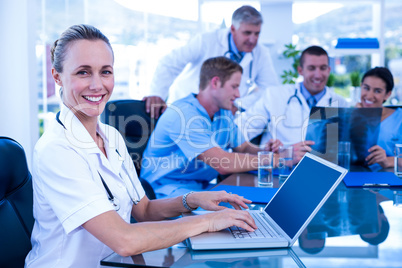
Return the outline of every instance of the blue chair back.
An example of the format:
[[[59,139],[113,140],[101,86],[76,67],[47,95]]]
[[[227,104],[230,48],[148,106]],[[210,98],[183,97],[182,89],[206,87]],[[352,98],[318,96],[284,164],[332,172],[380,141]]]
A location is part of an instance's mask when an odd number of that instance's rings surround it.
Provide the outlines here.
[[[129,153],[134,162],[137,172],[140,172],[142,155],[147,145],[150,136],[154,128],[155,128],[156,120],[151,118],[145,109],[145,102],[138,100],[114,100],[107,103],[104,111],[101,116],[101,121],[114,127],[120,132],[124,139]]]
[[[24,267],[25,258],[31,247],[30,238],[34,222],[33,213],[33,197],[32,180],[31,175],[28,169],[25,153],[23,148],[19,143],[12,139],[7,137],[0,137],[0,267],[4,268],[11,267]]]
[[[146,112],[145,101],[135,100],[114,100],[107,103],[104,111],[101,116],[101,121],[117,129],[124,138],[128,151],[135,165],[138,176],[140,176],[141,164],[142,156],[152,132],[156,126],[157,120],[150,117],[150,115]],[[140,178],[143,187],[149,199],[155,199],[156,197],[151,185],[144,179]]]

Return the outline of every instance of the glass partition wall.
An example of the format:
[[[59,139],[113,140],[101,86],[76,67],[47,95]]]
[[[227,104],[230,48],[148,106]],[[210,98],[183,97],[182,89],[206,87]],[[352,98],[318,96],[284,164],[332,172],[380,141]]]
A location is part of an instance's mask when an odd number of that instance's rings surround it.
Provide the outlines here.
[[[54,41],[65,29],[74,24],[84,23],[94,25],[109,37],[115,53],[115,89],[112,99],[141,99],[148,94],[150,82],[159,59],[172,50],[185,44],[198,33],[230,26],[232,11],[244,4],[249,4],[260,10],[260,4],[273,3],[269,8],[277,8],[274,0],[245,1],[177,0],[149,0],[145,1],[129,0],[35,0],[37,7],[36,57],[37,61],[39,120],[42,133],[47,123],[59,109],[60,99],[58,89],[51,76],[51,66],[49,49]],[[380,50],[370,54],[358,49],[355,53],[345,55],[334,49],[337,39],[341,37],[355,38],[368,37],[377,37],[379,21],[376,17],[378,7],[382,8],[384,16],[383,43],[385,66],[390,67],[396,78],[396,89],[392,99],[394,104],[402,101],[402,78],[402,32],[398,17],[402,9],[402,2],[395,0],[313,1],[293,0],[293,7],[287,11],[293,14],[293,34],[288,43],[294,43],[300,50],[312,44],[320,45],[328,50],[333,58],[332,65],[336,77],[334,90],[352,100],[350,74],[355,71],[361,74],[373,65],[372,57],[377,57]],[[273,61],[281,62],[283,49],[271,49]],[[283,29],[272,23],[267,17],[262,30],[272,27],[279,32]],[[268,36],[268,39],[275,43],[275,37]],[[279,76],[283,70],[277,70]],[[384,1],[384,6],[377,5]],[[278,69],[283,67],[278,64]]]
[[[115,55],[115,87],[112,99],[141,99],[147,95],[152,76],[159,59],[176,47],[184,45],[199,32],[210,31],[222,27],[230,26],[232,13],[238,7],[246,3],[254,6],[258,9],[258,1],[210,1],[186,0],[149,0],[145,1],[135,0],[36,0],[38,13],[37,17],[38,23],[36,46],[36,54],[38,65],[38,96],[40,131],[42,134],[47,125],[48,120],[54,117],[54,113],[58,111],[60,101],[58,89],[51,76],[51,64],[49,50],[52,44],[65,29],[72,25],[81,23],[90,24],[98,28],[110,39]]]

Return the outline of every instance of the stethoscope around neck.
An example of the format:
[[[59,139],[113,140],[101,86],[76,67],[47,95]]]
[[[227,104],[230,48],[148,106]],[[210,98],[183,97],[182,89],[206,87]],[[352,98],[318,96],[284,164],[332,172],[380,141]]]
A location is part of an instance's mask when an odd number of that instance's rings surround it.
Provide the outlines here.
[[[294,94],[290,97],[289,98],[287,102],[287,104],[288,106],[294,97],[298,102],[300,105],[301,106],[303,105],[301,100],[298,95],[298,89],[296,86]],[[328,106],[331,107],[332,105],[332,97],[330,97],[328,101]]]
[[[289,97],[284,114],[285,115],[285,119],[283,123],[286,127],[291,128],[300,128],[304,121],[303,112],[303,103],[299,96],[298,95],[298,88],[296,87],[293,95]],[[297,112],[293,111],[293,113],[289,112],[289,106],[290,106],[292,102],[296,101],[299,105],[301,110],[299,111],[300,117],[301,117],[299,123],[297,120],[293,120],[291,119],[298,117],[294,114]],[[332,97],[330,97],[328,101],[328,107],[332,107]]]
[[[140,199],[139,193],[138,192],[134,184],[131,179],[127,179],[119,173],[120,178],[121,178],[125,185],[125,188],[131,200],[135,205],[139,203]],[[101,179],[103,185],[107,193],[109,201],[112,203],[114,209],[117,211],[120,209],[120,202],[113,194],[106,183],[101,175],[98,170],[98,173]],[[135,198],[129,190],[127,186],[127,184],[126,180],[129,180],[131,184],[133,189],[135,190],[137,198]],[[124,164],[124,159],[122,165],[122,166],[126,174],[128,174],[128,173]],[[116,153],[120,155],[120,154],[116,148]]]
[[[128,179],[123,176],[119,173],[120,178],[121,178],[125,185],[126,190],[132,202],[136,205],[140,200],[140,196],[134,184],[131,179]],[[98,172],[102,183],[108,196],[108,200],[110,201],[113,206],[113,207],[117,212],[120,208],[120,200],[115,197],[105,181],[104,180],[99,171]],[[132,186],[136,193],[137,198],[136,199],[128,189],[126,180],[129,180]],[[57,121],[63,128],[67,130],[67,129],[64,125],[60,120],[60,111],[59,111],[56,116]],[[122,166],[126,174],[129,174],[125,166],[124,159],[123,161]],[[116,148],[116,153],[121,157],[121,156],[118,150]]]
[[[234,60],[235,61],[240,64],[240,63],[242,59],[244,57],[239,54],[241,53],[235,53],[232,48],[230,40],[231,34],[230,32],[228,35],[228,46],[229,50],[224,53],[224,57],[227,57],[231,59],[233,58]],[[246,82],[246,85],[248,89],[252,88],[256,85],[255,84],[252,78],[252,74],[253,60],[250,61],[249,76]]]

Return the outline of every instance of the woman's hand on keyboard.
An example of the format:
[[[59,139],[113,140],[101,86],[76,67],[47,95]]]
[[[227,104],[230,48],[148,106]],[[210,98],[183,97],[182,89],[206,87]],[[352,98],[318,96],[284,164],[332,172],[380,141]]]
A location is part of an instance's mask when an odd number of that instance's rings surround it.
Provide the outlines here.
[[[226,191],[206,191],[202,192],[197,192],[193,193],[187,197],[187,201],[190,207],[200,207],[206,210],[211,210],[213,211],[222,210],[228,207],[220,206],[218,205],[222,202],[230,203],[236,210],[241,210],[242,208],[246,209],[248,208],[247,204],[250,204],[252,201],[245,198],[236,194],[227,193]]]
[[[203,215],[200,217],[206,217],[208,221],[208,232],[213,232],[221,230],[233,226],[237,226],[251,232],[256,231],[257,227],[252,217],[248,211],[244,211],[229,209],[225,209],[220,211],[209,213]]]

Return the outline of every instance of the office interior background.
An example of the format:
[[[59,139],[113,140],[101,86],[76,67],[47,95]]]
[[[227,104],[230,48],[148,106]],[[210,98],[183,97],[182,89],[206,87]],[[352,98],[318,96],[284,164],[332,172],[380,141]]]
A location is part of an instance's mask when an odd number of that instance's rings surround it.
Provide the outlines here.
[[[402,24],[400,18],[402,11],[402,0],[263,0],[257,1],[167,0],[0,0],[0,60],[0,113],[1,117],[0,136],[9,136],[21,143],[25,149],[30,166],[35,143],[59,109],[60,100],[57,88],[51,76],[50,48],[52,44],[65,29],[74,24],[84,23],[93,25],[101,30],[111,41],[115,55],[115,87],[112,99],[123,99],[127,98],[140,99],[148,94],[149,85],[159,59],[176,47],[186,44],[190,39],[199,33],[230,26],[232,12],[243,4],[252,5],[263,14],[264,22],[259,42],[270,48],[272,58],[280,80],[284,71],[291,70],[293,59],[283,56],[285,45],[294,44],[299,51],[312,44],[323,46],[330,53],[333,78],[332,88],[347,99],[352,104],[357,101],[356,90],[350,75],[355,72],[363,73],[373,66],[385,66],[390,68],[395,78],[395,88],[389,104],[402,104]],[[379,47],[369,48],[336,49],[339,38],[374,38],[378,41]]]

